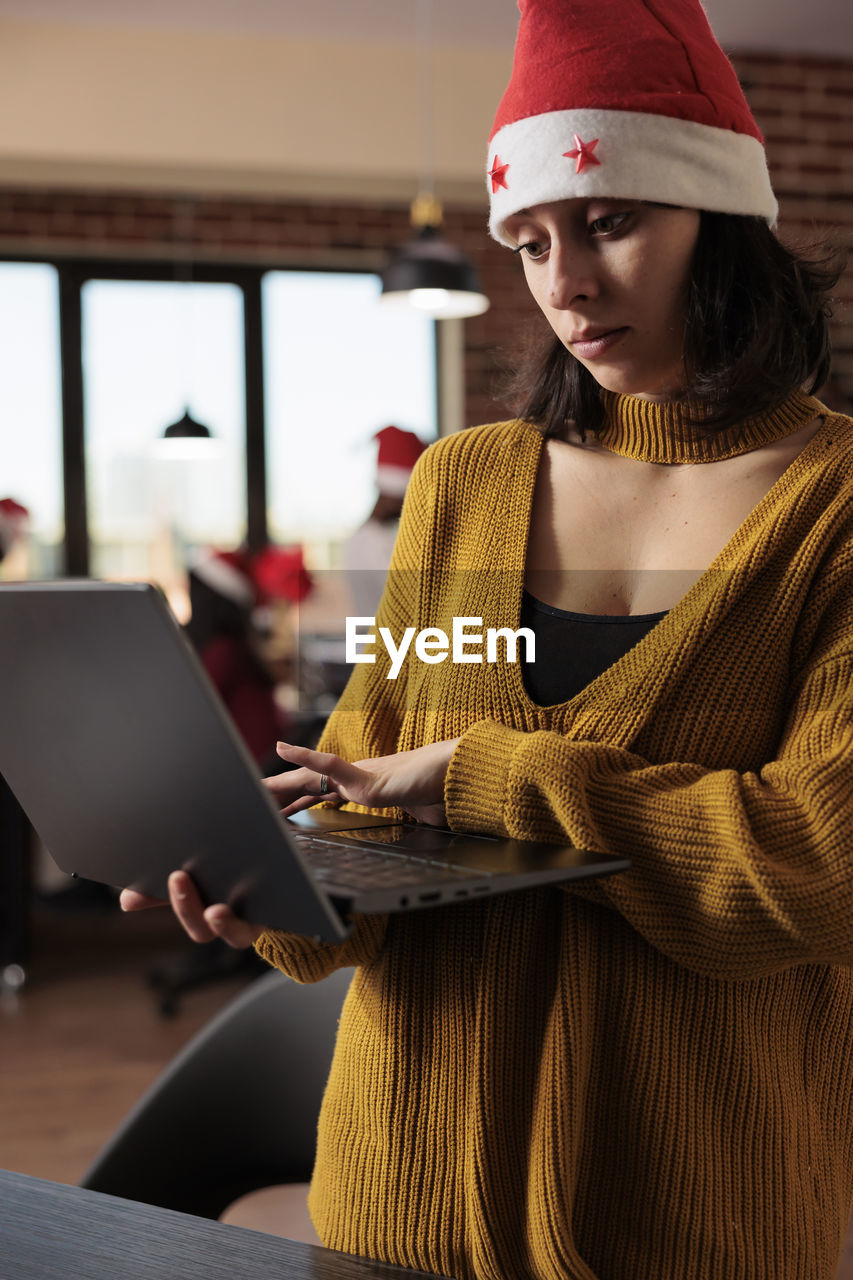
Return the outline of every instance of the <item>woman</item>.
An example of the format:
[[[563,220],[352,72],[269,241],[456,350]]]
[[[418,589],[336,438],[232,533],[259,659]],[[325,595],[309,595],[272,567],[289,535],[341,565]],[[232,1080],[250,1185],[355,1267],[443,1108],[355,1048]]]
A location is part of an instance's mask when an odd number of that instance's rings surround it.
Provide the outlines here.
[[[514,69],[488,154],[493,234],[519,253],[529,285],[555,336],[521,420],[465,431],[428,449],[413,475],[379,621],[396,633],[478,615],[485,626],[517,626],[523,612],[554,656],[532,667],[409,663],[394,681],[380,664],[358,667],[316,753],[282,745],[281,755],[301,767],[269,784],[288,813],[325,798],[405,812],[463,830],[569,842],[632,857],[631,871],[585,887],[537,890],[387,919],[362,917],[345,943],[331,947],[245,925],[220,904],[204,910],[186,875],[171,878],[172,905],[191,936],[248,945],[299,980],[316,980],[341,964],[359,965],[346,1005],[321,1120],[311,1211],[325,1244],[469,1280],[687,1280],[832,1280],[853,1187],[853,876],[851,872],[853,653],[853,426],[799,389],[826,369],[826,334],[817,273],[785,253],[759,221],[776,217],[761,144],[732,70],[692,0],[655,15],[655,4],[525,0]]]

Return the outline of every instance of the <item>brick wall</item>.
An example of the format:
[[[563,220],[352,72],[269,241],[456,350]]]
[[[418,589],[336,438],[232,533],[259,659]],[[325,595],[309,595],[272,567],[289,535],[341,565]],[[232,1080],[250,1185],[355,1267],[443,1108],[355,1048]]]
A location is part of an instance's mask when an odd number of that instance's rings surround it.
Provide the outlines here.
[[[787,242],[806,245],[825,236],[847,251],[851,259],[837,288],[833,324],[833,366],[831,380],[821,393],[832,406],[853,413],[853,166],[853,61],[748,55],[733,59],[748,99],[765,137],[771,176],[780,207],[780,235]]]
[[[766,140],[771,172],[781,207],[780,232],[785,239],[804,244],[830,232],[842,246],[853,246],[853,61],[743,55],[734,61]],[[189,232],[193,255],[208,260],[267,262],[273,265],[354,266],[377,270],[388,251],[409,237],[407,209],[355,204],[314,205],[286,201],[199,197],[193,200]],[[187,234],[186,204],[172,197],[144,194],[0,188],[0,253],[40,253],[172,258],[177,240]],[[479,270],[493,307],[483,316],[466,321],[466,421],[473,424],[506,415],[507,407],[500,390],[502,375],[518,353],[522,337],[537,320],[521,276],[520,263],[486,236],[484,211],[447,208],[445,219],[446,236],[466,251]],[[835,353],[832,382],[824,394],[839,408],[853,409],[853,270],[850,266],[841,282],[833,324]]]

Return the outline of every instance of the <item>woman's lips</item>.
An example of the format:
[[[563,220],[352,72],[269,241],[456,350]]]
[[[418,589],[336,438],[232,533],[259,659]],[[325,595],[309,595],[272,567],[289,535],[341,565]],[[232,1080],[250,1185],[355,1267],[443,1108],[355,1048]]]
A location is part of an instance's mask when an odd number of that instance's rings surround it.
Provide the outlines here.
[[[567,344],[575,355],[584,359],[596,359],[608,352],[627,332],[627,325],[616,329],[594,333],[587,337],[580,335],[573,335],[568,339]]]

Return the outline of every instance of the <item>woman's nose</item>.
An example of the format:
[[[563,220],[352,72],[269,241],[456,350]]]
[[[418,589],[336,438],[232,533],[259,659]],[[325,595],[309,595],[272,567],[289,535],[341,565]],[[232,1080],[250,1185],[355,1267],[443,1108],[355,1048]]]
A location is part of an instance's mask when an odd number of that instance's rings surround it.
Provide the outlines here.
[[[547,299],[550,307],[560,310],[569,309],[574,301],[597,297],[600,287],[594,265],[584,253],[576,248],[552,244],[548,262]]]

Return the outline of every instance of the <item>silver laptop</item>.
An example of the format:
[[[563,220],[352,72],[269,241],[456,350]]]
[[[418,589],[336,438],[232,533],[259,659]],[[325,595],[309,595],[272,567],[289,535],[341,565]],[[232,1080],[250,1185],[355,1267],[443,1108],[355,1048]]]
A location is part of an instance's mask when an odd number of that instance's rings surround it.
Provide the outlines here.
[[[193,877],[205,902],[226,901],[245,919],[324,940],[340,940],[351,930],[353,913],[402,911],[469,901],[490,894],[618,872],[630,866],[629,860],[564,846],[473,836],[374,816],[315,808],[284,821],[194,652],[159,590],[146,583],[114,584],[85,579],[0,585],[0,670],[3,674],[0,719],[0,769],[56,863],[67,873],[164,898],[168,873],[184,867]]]

